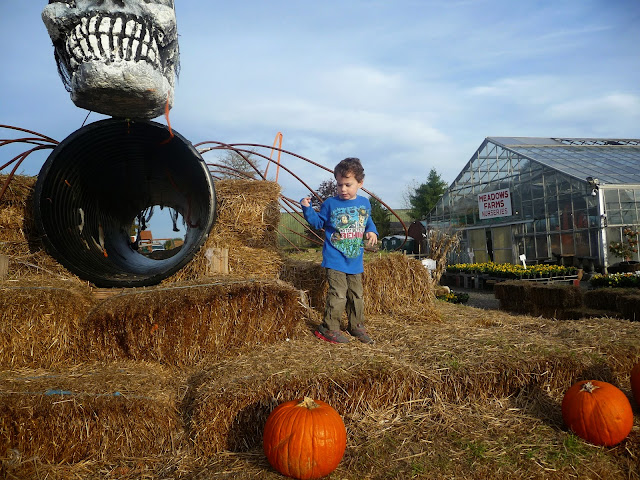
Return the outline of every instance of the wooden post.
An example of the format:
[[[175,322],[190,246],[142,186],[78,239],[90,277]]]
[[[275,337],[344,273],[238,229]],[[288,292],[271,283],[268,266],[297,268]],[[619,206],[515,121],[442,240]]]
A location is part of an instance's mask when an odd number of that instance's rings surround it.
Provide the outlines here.
[[[0,255],[0,281],[2,281],[6,279],[8,275],[9,257],[5,255]]]
[[[229,274],[229,269],[228,260],[229,262],[228,248],[208,248],[205,254],[206,257],[209,261],[207,269],[207,274]]]

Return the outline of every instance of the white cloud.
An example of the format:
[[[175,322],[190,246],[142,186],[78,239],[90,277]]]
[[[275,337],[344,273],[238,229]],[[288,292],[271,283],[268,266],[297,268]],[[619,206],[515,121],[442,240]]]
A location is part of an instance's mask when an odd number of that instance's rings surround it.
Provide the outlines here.
[[[285,134],[283,147],[329,167],[349,154],[362,157],[367,173],[366,186],[397,208],[409,181],[424,181],[432,166],[450,183],[486,136],[494,135],[533,136],[585,136],[638,137],[640,90],[637,83],[637,2],[612,3],[563,1],[549,2],[498,0],[449,1],[433,0],[292,2],[281,0],[269,4],[252,0],[237,5],[232,2],[221,4],[194,0],[177,4],[182,66],[171,122],[173,127],[188,139],[271,144],[278,130]],[[0,121],[40,131],[61,140],[81,126],[87,112],[74,106],[56,75],[51,45],[39,15],[43,7],[26,2],[24,11],[0,4],[0,38],[8,46],[21,34],[36,40],[8,48],[0,80],[4,94]],[[313,185],[326,178],[324,173],[292,159],[291,167]]]
[[[593,98],[584,98],[570,99],[550,106],[547,110],[549,115],[558,119],[587,118],[598,119],[599,122],[615,121],[617,123],[628,121],[634,121],[637,127],[640,117],[640,96],[631,94],[621,93],[612,93]]]

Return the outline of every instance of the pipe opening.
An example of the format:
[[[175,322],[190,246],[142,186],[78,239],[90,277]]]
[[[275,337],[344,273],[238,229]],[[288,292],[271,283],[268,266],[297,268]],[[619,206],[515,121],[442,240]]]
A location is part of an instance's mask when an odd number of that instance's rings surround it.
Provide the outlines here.
[[[40,171],[35,190],[34,217],[47,251],[64,266],[81,278],[101,287],[129,287],[154,285],[176,272],[190,261],[205,241],[215,219],[215,193],[213,183],[205,162],[190,142],[164,125],[155,122],[108,119],[89,124],[73,133],[54,149]],[[141,212],[147,211],[151,207],[173,209],[185,223],[184,243],[174,254],[165,258],[153,258],[136,249],[131,237],[132,228]]]

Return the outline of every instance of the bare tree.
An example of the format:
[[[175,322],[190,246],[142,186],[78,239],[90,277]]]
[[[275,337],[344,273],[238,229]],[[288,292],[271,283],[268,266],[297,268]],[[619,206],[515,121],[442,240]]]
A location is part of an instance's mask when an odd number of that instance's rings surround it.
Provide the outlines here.
[[[225,150],[217,159],[218,161],[214,173],[221,178],[260,179],[258,172],[261,171],[261,163],[259,158],[253,151],[247,152],[241,152],[233,150]]]
[[[337,184],[334,178],[332,177],[325,180],[317,187],[316,193],[321,197],[322,201],[337,195]],[[316,195],[311,194],[311,203],[314,208],[318,209],[321,203],[315,196]]]

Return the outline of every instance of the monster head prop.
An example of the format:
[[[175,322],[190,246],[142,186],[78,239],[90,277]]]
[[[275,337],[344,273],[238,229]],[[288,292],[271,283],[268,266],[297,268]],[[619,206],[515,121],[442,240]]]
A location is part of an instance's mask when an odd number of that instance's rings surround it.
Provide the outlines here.
[[[173,0],[78,0],[50,1],[42,13],[42,18],[53,42],[59,73],[76,106],[115,117],[136,118],[155,118],[173,105],[174,87],[179,61],[176,18]]]

